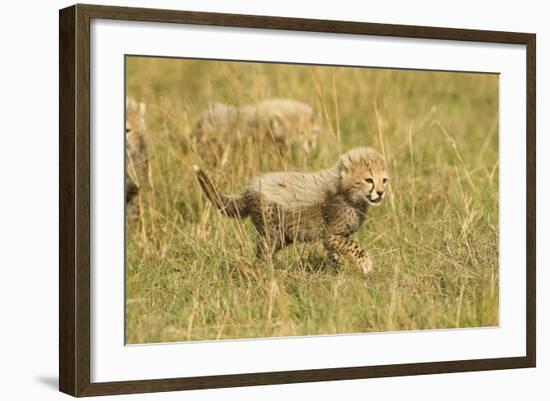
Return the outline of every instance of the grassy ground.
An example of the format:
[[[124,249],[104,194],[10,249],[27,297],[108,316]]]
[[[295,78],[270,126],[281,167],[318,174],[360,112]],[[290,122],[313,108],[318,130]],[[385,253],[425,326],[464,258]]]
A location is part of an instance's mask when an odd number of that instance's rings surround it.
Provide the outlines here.
[[[127,59],[127,94],[147,103],[152,187],[141,194],[144,207],[141,227],[127,232],[126,296],[127,300],[127,343],[175,341],[488,326],[498,325],[498,79],[496,75],[233,63],[137,58]],[[373,257],[374,271],[366,280],[348,263],[338,273],[327,267],[322,248],[318,244],[296,245],[278,253],[272,262],[260,262],[254,258],[254,231],[249,221],[240,222],[223,217],[206,202],[191,171],[192,163],[203,166],[225,192],[239,192],[251,176],[261,172],[285,169],[312,171],[334,165],[340,152],[357,145],[373,146],[385,155],[389,167],[391,187],[383,206],[369,210],[366,223],[356,236]],[[277,154],[249,143],[226,149],[222,166],[214,166],[188,148],[189,133],[200,112],[212,100],[235,104],[249,103],[270,97],[294,98],[312,104],[324,125],[318,150],[306,158],[297,152],[281,159]]]

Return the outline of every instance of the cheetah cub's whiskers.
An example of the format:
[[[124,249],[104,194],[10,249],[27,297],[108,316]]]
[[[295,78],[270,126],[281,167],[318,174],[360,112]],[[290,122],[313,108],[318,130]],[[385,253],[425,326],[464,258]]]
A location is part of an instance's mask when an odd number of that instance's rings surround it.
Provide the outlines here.
[[[220,192],[206,174],[197,165],[193,166],[193,170],[203,191],[209,200],[225,215],[236,218],[250,218],[258,233],[257,250],[257,257],[271,257],[274,252],[296,241],[304,242],[322,240],[332,264],[339,264],[339,256],[346,256],[365,274],[372,270],[372,261],[367,251],[361,247],[359,243],[350,237],[358,230],[364,221],[368,208],[379,206],[384,197],[388,179],[383,157],[372,148],[358,147],[350,150],[342,155],[333,167],[313,173],[289,172],[268,173],[252,178],[245,190],[240,194],[228,195]]]

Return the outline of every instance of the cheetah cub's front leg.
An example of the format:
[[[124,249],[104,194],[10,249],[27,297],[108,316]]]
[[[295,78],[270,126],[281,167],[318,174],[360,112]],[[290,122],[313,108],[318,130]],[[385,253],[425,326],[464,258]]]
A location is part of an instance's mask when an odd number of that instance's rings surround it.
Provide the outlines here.
[[[367,251],[361,248],[358,242],[346,236],[342,235],[328,234],[324,242],[325,247],[330,255],[338,254],[347,256],[366,276],[372,269],[373,265],[372,261]],[[337,262],[337,258],[332,260],[333,262]]]

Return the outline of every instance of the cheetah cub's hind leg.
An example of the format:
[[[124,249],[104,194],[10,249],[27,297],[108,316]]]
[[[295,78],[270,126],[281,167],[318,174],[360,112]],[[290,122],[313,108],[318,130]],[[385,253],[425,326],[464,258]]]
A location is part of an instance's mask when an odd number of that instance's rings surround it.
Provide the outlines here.
[[[286,245],[283,227],[284,224],[281,211],[275,204],[263,204],[257,209],[259,210],[251,215],[253,223],[256,229],[258,236],[256,246],[256,256],[261,259],[270,260],[274,254]]]
[[[280,240],[276,237],[270,236],[259,235],[257,240],[256,247],[256,255],[259,259],[266,260],[270,260],[276,252],[280,250],[283,246]]]

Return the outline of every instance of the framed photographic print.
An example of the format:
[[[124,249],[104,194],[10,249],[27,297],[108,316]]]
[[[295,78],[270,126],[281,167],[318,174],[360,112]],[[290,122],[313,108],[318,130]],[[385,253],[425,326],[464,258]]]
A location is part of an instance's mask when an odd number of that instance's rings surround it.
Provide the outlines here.
[[[77,396],[163,391],[531,367],[535,367],[535,34],[85,5],[76,5],[60,11],[60,391]]]

